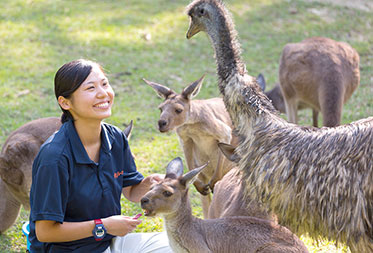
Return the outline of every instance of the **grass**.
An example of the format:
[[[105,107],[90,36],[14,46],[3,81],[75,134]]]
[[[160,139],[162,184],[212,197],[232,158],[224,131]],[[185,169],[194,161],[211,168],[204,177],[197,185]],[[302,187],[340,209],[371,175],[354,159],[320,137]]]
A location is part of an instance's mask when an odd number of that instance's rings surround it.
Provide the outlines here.
[[[152,90],[142,82],[143,78],[165,84],[177,91],[206,73],[204,85],[197,98],[208,98],[219,95],[216,85],[215,63],[210,43],[205,35],[199,34],[189,41],[184,38],[189,22],[183,10],[190,0],[169,1],[135,0],[118,1],[80,0],[1,0],[4,11],[0,12],[0,116],[0,144],[4,142],[11,132],[32,119],[61,115],[55,100],[53,89],[53,80],[56,70],[67,61],[79,58],[85,58],[97,61],[103,65],[116,92],[116,100],[113,116],[106,121],[121,127],[133,118],[135,126],[131,141],[131,145],[139,170],[146,175],[156,172],[162,173],[168,161],[177,156],[183,156],[175,133],[162,134],[157,131],[156,124],[159,113],[155,108],[161,101]],[[277,80],[278,64],[283,46],[287,43],[300,41],[306,37],[323,36],[350,43],[360,53],[361,84],[344,108],[342,122],[346,123],[373,115],[373,11],[336,5],[332,1],[292,0],[227,0],[227,5],[233,14],[243,50],[243,58],[251,75],[264,74],[270,89]],[[17,252],[26,250],[26,243],[21,231],[22,222],[28,220],[28,211],[22,210],[16,224],[0,237],[0,252]],[[318,244],[304,235],[303,240],[311,252],[347,252],[345,247],[336,248],[333,242],[325,241]],[[142,218],[143,222],[136,231],[159,231],[163,229],[161,219]],[[141,211],[139,205],[130,203],[123,199],[122,204],[124,214],[132,215]],[[202,216],[197,194],[193,189],[192,198],[194,214]],[[300,124],[311,125],[311,111],[301,111]]]

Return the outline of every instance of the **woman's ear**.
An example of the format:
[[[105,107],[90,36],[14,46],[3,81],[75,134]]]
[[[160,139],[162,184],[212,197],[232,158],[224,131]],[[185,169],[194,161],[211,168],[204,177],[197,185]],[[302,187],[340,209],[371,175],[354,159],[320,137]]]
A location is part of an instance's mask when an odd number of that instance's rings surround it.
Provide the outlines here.
[[[71,108],[70,104],[70,100],[62,96],[59,96],[58,98],[58,102],[61,108],[65,110],[69,110]]]

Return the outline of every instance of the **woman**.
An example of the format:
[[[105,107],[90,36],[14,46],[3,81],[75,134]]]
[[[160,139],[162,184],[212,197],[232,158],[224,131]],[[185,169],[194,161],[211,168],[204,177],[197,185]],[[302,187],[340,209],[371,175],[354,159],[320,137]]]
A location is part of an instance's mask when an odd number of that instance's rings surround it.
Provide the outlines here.
[[[30,195],[31,212],[30,217],[30,232],[31,252],[115,252],[130,252],[143,251],[151,247],[150,252],[171,252],[165,233],[128,234],[142,222],[134,218],[122,216],[120,202],[121,192],[130,201],[138,202],[149,189],[151,185],[161,179],[161,175],[154,175],[144,178],[137,170],[126,137],[117,127],[101,122],[111,115],[111,110],[114,100],[114,93],[100,65],[94,62],[81,59],[67,63],[58,70],[55,76],[55,94],[59,105],[63,112],[61,128],[44,143],[34,161],[32,175],[32,183]]]

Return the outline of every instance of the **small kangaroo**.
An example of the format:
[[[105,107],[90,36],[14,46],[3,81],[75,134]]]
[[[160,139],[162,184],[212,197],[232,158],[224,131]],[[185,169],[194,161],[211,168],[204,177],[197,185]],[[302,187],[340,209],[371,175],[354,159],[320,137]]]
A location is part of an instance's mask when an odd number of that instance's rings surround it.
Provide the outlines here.
[[[236,138],[232,138],[232,123],[221,98],[215,98],[203,100],[192,100],[200,91],[204,77],[205,76],[185,87],[180,94],[163,85],[143,79],[144,81],[154,89],[160,97],[165,101],[158,106],[161,111],[158,127],[160,132],[167,132],[175,129],[184,152],[185,157],[187,164],[189,170],[209,162],[207,167],[198,177],[193,184],[202,195],[201,199],[204,217],[208,218],[208,210],[211,200],[211,196],[209,190],[213,190],[215,183],[223,177],[234,165],[223,156],[219,149],[217,143],[222,142],[229,143]]]
[[[207,219],[205,220],[197,218],[192,215],[188,193],[189,185],[207,165],[204,165],[198,168],[192,170],[183,175],[183,164],[181,158],[176,158],[168,164],[164,180],[154,185],[149,192],[145,194],[141,201],[141,206],[144,210],[146,216],[162,215],[164,219],[167,233],[172,250],[176,252],[184,252],[199,253],[203,252],[226,253],[235,252],[239,253],[264,252],[270,253],[281,252],[285,253],[298,252],[309,252],[303,242],[288,230],[288,229],[268,220],[245,216],[228,217],[216,219]]]

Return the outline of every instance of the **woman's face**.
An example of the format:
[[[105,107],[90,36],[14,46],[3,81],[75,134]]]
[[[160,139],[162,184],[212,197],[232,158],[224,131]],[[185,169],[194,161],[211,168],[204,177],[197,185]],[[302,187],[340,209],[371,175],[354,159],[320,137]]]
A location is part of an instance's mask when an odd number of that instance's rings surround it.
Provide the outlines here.
[[[108,80],[104,74],[98,66],[94,65],[89,75],[76,91],[74,91],[69,99],[68,99],[70,107],[69,110],[75,120],[102,120],[111,116],[111,108],[114,101],[114,92],[108,81]]]

